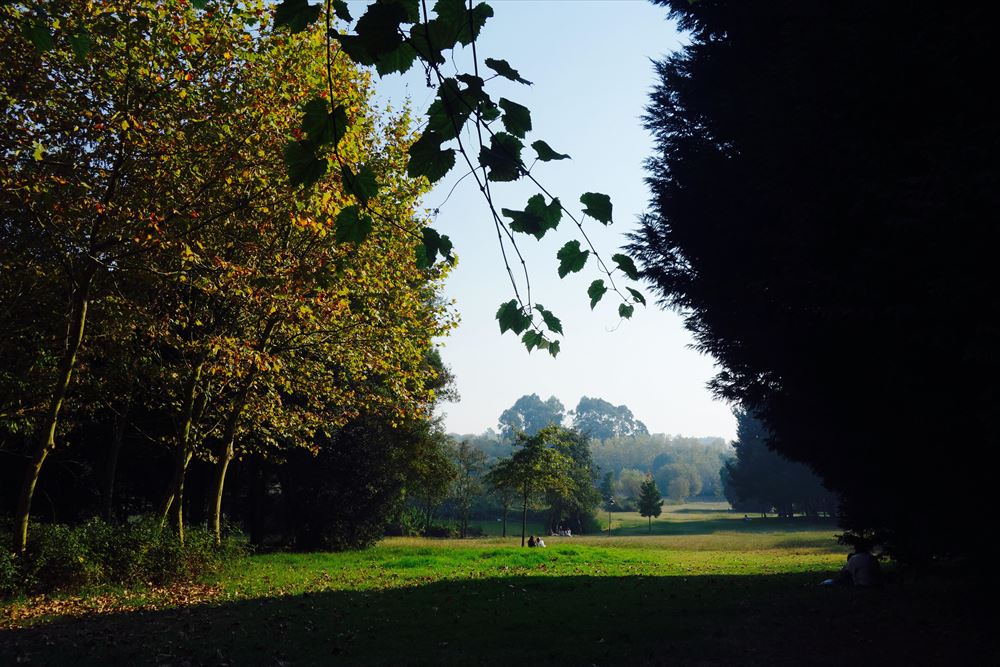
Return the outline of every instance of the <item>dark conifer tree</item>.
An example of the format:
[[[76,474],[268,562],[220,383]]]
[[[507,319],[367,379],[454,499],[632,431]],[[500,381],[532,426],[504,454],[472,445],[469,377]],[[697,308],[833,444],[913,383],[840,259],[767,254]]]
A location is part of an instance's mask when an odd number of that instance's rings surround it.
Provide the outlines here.
[[[773,435],[771,446],[792,459],[809,463],[845,500],[845,526],[874,532],[898,554],[914,557],[944,550],[976,552],[986,536],[951,503],[925,503],[926,492],[940,471],[940,444],[958,440],[983,442],[984,451],[995,448],[997,339],[1000,310],[995,273],[1000,191],[1000,107],[991,89],[995,78],[995,10],[990,4],[955,6],[944,3],[840,3],[770,0],[766,2],[659,0],[691,35],[690,46],[656,64],[659,80],[645,119],[657,145],[648,165],[651,206],[630,246],[663,303],[683,311],[701,349],[719,360],[723,368],[712,384],[717,393],[760,415]],[[986,506],[987,470],[975,457],[949,460],[950,473],[966,480],[962,505]]]
[[[663,502],[661,494],[653,477],[649,476],[642,484],[640,488],[640,496],[638,500],[640,515],[644,517],[648,517],[649,532],[651,535],[651,518],[657,517],[661,514]]]

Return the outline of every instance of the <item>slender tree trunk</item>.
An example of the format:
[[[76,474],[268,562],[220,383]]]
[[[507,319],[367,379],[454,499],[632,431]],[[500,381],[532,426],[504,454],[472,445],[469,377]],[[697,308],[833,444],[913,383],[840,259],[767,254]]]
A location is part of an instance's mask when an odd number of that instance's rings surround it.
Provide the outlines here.
[[[161,529],[166,523],[172,507],[176,509],[178,535],[183,545],[183,491],[186,469],[193,455],[193,449],[191,445],[191,434],[194,418],[196,394],[202,371],[205,361],[199,361],[192,370],[184,390],[184,402],[181,423],[177,436],[174,473],[168,490],[161,505]]]
[[[425,519],[424,532],[426,533],[429,529],[431,525],[433,508],[431,499],[428,495],[425,511]]]
[[[526,528],[526,520],[528,500],[528,494],[526,490],[523,496],[522,511],[522,522],[521,545],[523,547],[525,546]]]
[[[113,518],[113,498],[117,466],[125,432],[131,403],[131,395],[129,395],[124,402],[116,423],[111,445],[106,463],[103,496],[103,512],[106,520],[110,522]]]
[[[175,519],[178,539],[181,546],[183,547],[185,543],[184,522],[184,486],[186,469],[192,457],[193,452],[189,452],[186,457],[181,471],[176,489],[175,510],[176,515]]]
[[[229,443],[220,454],[219,460],[216,466],[216,474],[214,482],[214,497],[212,519],[212,529],[216,546],[221,546],[221,512],[224,486],[228,467],[233,457],[234,449],[232,443]]]
[[[649,533],[651,536],[651,522],[652,516],[651,514],[648,518],[649,524]]]
[[[73,292],[70,317],[65,338],[63,356],[60,362],[59,370],[48,407],[38,426],[37,444],[27,467],[18,501],[15,518],[17,528],[18,550],[22,554],[26,549],[30,512],[33,495],[44,463],[48,455],[55,447],[55,438],[60,412],[71,381],[72,375],[85,332],[89,302],[89,294],[96,268],[88,268]]]
[[[219,459],[216,470],[212,519],[212,528],[216,545],[221,546],[221,510],[225,481],[228,467],[234,456],[234,444],[237,428],[250,391],[257,375],[256,365],[248,375],[244,385],[235,397],[233,407],[227,420],[219,453]],[[266,323],[257,345],[259,351],[264,352],[270,336],[278,323],[278,319],[269,319]]]
[[[507,523],[509,511],[509,505],[504,503],[503,508],[502,537],[506,538],[507,528]]]
[[[221,546],[221,512],[224,486],[228,467],[234,456],[234,445],[235,437],[242,411],[245,405],[253,379],[252,373],[246,383],[234,400],[234,404],[228,417],[218,455],[214,488],[214,501],[211,522],[216,546]]]

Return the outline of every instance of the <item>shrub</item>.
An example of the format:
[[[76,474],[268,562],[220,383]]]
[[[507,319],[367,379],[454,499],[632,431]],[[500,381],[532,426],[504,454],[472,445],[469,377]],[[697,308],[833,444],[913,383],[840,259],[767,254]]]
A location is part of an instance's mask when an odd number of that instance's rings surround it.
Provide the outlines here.
[[[34,524],[30,532],[26,551],[21,566],[24,585],[28,592],[41,592],[74,590],[101,581],[103,572],[99,557],[92,552],[84,539],[84,531],[60,524]]]
[[[593,512],[588,512],[581,517],[581,521],[582,525],[581,530],[581,534],[591,534],[600,533],[602,529],[600,522]]]
[[[4,540],[0,538],[0,599],[16,595],[22,589],[22,584],[18,566],[10,545]]]
[[[57,524],[32,524],[27,551],[23,559],[13,554],[9,534],[0,534],[0,597],[8,597],[21,593],[42,593],[77,590],[85,586],[101,584],[158,585],[195,578],[218,571],[221,567],[248,554],[248,543],[240,533],[228,531],[221,547],[217,547],[211,532],[203,528],[188,529],[183,547],[171,529],[160,530],[158,519],[146,517],[120,526],[112,525],[96,518],[76,527]]]
[[[435,524],[431,524],[424,530],[423,535],[426,537],[451,538],[456,538],[459,536],[459,532],[457,528],[451,525]]]
[[[384,532],[386,536],[404,536],[409,537],[421,535],[424,522],[422,513],[411,507],[404,507],[398,514],[395,520],[390,523],[386,528]]]

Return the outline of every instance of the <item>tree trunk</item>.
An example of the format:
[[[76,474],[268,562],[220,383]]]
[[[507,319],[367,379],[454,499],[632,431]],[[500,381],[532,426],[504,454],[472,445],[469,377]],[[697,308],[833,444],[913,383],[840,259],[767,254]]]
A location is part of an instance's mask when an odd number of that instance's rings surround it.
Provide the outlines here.
[[[255,365],[248,375],[244,385],[235,397],[233,407],[227,420],[220,449],[216,472],[212,521],[212,528],[216,546],[221,546],[221,511],[224,487],[228,467],[234,455],[234,441],[240,418],[257,373],[257,369]],[[270,319],[266,323],[257,345],[258,350],[262,352],[266,349],[267,342],[277,323],[277,319]]]
[[[131,403],[131,395],[127,396],[117,420],[110,449],[108,455],[105,471],[104,487],[102,495],[104,516],[107,521],[113,521],[113,498],[117,466],[124,435],[127,425],[127,419]]]
[[[83,340],[89,303],[89,292],[97,268],[89,268],[84,274],[81,281],[74,290],[70,317],[64,342],[64,350],[55,384],[53,388],[48,408],[39,424],[36,447],[28,464],[18,501],[15,518],[17,529],[18,551],[23,554],[26,549],[30,511],[32,499],[44,462],[49,454],[55,447],[55,434],[57,429],[60,411],[69,387],[77,356]]]
[[[524,547],[525,545],[526,529],[526,521],[528,498],[528,494],[526,490],[523,497],[522,510],[522,525],[521,542],[521,546]]]
[[[214,498],[212,518],[212,529],[216,546],[221,546],[221,513],[224,485],[228,467],[233,457],[233,446],[231,442],[226,446],[220,454],[219,460],[216,466],[216,472],[214,490]]]
[[[250,389],[254,379],[254,373],[250,374],[246,383],[235,398],[233,407],[227,420],[219,452],[215,478],[213,511],[211,521],[216,546],[221,546],[221,511],[224,487],[228,467],[234,456],[234,445],[235,437],[242,411],[245,406]]]
[[[652,516],[651,514],[648,518],[649,524],[649,533],[651,536],[651,522]]]
[[[184,403],[182,415],[181,425],[177,433],[174,474],[169,488],[161,505],[161,529],[166,524],[172,506],[176,506],[178,535],[183,545],[183,488],[186,469],[193,455],[193,449],[191,445],[191,432],[194,419],[195,403],[198,385],[205,361],[199,361],[192,370],[191,374],[185,387]]]
[[[193,452],[189,449],[182,450],[178,449],[175,453],[175,465],[169,488],[162,502],[160,512],[161,516],[160,525],[161,531],[167,522],[173,510],[175,514],[175,522],[179,538],[182,545],[184,540],[183,531],[183,495],[186,470],[193,456]]]
[[[503,514],[502,533],[502,537],[506,537],[507,522],[508,518],[509,510],[509,505],[505,504],[503,507]]]

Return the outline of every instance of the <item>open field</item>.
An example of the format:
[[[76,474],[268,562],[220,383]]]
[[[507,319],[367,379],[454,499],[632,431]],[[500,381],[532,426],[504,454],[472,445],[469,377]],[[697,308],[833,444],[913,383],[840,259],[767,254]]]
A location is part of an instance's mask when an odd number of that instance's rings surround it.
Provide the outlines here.
[[[832,539],[836,527],[795,520],[740,521],[710,506],[672,507],[662,534],[645,537],[625,514],[623,532],[636,535],[547,538],[548,549],[518,549],[516,537],[463,540],[389,539],[364,552],[337,554],[274,554],[255,556],[189,596],[175,591],[104,594],[112,613],[93,613],[82,600],[24,601],[0,609],[0,664],[191,664],[233,665],[564,664],[568,665],[659,664],[953,664],[957,662],[997,664],[992,614],[976,615],[986,589],[935,576],[875,591],[819,587],[815,584],[842,566],[845,550]]]

